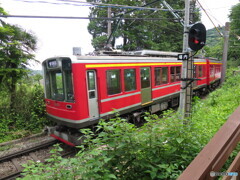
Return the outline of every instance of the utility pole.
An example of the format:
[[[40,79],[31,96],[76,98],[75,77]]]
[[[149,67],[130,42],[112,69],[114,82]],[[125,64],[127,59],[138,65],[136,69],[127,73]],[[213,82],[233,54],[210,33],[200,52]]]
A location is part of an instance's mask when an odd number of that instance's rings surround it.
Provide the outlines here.
[[[190,14],[189,21],[192,25],[193,24],[195,15],[194,15],[193,11],[194,13],[195,9],[196,0],[191,0],[190,3]]]
[[[109,19],[108,22],[108,27],[107,31],[108,39],[110,37],[112,32],[111,29],[111,20]],[[108,7],[108,18],[110,18],[111,18],[111,7]],[[112,45],[110,41],[107,45],[107,47],[112,47]]]
[[[188,100],[187,99],[188,96],[187,95],[189,92],[189,87],[187,87],[188,82],[186,80],[189,76],[189,75],[188,69],[190,69],[189,66],[191,66],[192,62],[188,60],[184,60],[182,63],[182,75],[181,79],[182,79],[181,83],[180,98],[179,107],[179,111],[182,117],[183,118],[187,117],[190,115],[185,113],[189,110],[189,106],[186,105]],[[190,0],[185,0],[185,9],[184,26],[183,45],[183,54],[187,54],[189,55],[188,39],[189,35],[189,27],[190,9]]]
[[[226,71],[227,62],[228,48],[229,34],[230,26],[229,22],[226,22],[225,26],[224,39],[223,55],[223,62],[222,67],[221,80],[221,84],[225,81]]]

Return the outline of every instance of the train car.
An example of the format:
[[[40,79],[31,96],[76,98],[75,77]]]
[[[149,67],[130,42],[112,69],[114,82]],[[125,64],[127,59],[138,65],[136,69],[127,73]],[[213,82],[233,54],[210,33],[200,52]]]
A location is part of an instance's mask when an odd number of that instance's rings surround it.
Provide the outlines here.
[[[182,62],[177,60],[177,53],[144,50],[135,52],[116,54],[103,53],[102,55],[94,56],[65,56],[49,58],[43,62],[45,89],[45,100],[48,117],[57,123],[56,127],[50,129],[50,135],[72,146],[78,145],[78,129],[95,124],[102,118],[107,119],[114,115],[113,111],[117,111],[126,118],[138,120],[141,114],[145,111],[149,111],[153,113],[167,109],[169,107],[177,106],[179,102]],[[195,78],[200,79],[193,84],[194,92],[205,92],[209,87],[214,88],[220,80],[221,72],[221,62],[202,58],[195,60],[194,65],[195,69],[194,74]]]

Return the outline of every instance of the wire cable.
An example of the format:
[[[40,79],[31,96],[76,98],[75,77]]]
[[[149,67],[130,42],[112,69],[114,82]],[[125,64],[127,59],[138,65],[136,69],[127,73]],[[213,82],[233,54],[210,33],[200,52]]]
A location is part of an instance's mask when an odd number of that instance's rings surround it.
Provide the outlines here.
[[[206,11],[208,11],[208,14],[213,18],[217,21],[215,22],[218,22],[218,25],[223,26],[225,26],[221,23],[223,22],[221,22],[215,17],[213,15],[214,13],[210,10],[218,9],[226,8],[227,7],[216,8],[212,8],[210,9],[206,3],[205,4],[205,0],[202,0],[202,4],[201,2],[202,6],[204,1],[204,6]]]
[[[152,11],[170,11],[168,9],[162,9],[162,8],[149,8],[149,7],[139,7],[139,6],[126,6],[126,5],[119,5],[119,4],[105,4],[105,3],[94,3],[94,2],[73,1],[73,0],[54,0],[57,1],[57,2],[49,2],[49,1],[30,1],[30,0],[15,0],[15,1],[19,1],[19,2],[26,2],[26,3],[46,3],[46,4],[53,4],[53,5],[72,5],[72,6],[93,6],[93,7],[103,7],[104,9],[105,7],[111,7],[111,8],[120,8],[120,9],[137,9],[137,10],[152,10]],[[174,11],[176,11],[176,12],[179,11],[180,12],[184,11],[181,9],[179,10],[179,9],[175,9]],[[63,2],[63,3],[57,3],[57,2]]]
[[[34,18],[51,19],[88,19],[86,20],[91,19],[109,20],[117,20],[120,18],[116,18],[100,17],[79,17],[63,16],[44,16],[28,15],[0,15],[0,17],[7,18]],[[171,18],[127,18],[123,17],[122,19],[135,20],[175,20],[177,19]]]
[[[199,1],[200,0],[197,0],[198,3],[205,13],[214,26],[217,31],[221,37],[223,37],[222,33],[220,31],[216,26],[208,14]]]

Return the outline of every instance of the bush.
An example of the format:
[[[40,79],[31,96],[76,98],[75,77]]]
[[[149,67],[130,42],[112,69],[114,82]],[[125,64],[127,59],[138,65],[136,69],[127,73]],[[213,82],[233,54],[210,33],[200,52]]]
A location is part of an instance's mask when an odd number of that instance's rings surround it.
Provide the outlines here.
[[[193,129],[194,128],[191,123],[185,124],[177,117],[179,115],[170,111],[165,113],[163,118],[161,120],[155,115],[146,114],[145,119],[149,122],[142,127],[143,128],[138,129],[133,125],[128,123],[119,117],[115,119],[110,120],[110,122],[101,121],[98,128],[103,130],[98,137],[92,140],[88,141],[87,146],[90,142],[90,151],[82,151],[80,154],[80,159],[84,158],[87,163],[82,164],[83,174],[80,175],[86,179],[92,178],[95,179],[101,179],[101,177],[121,179],[176,179],[178,176],[198,152],[200,146],[198,143],[197,135]]]
[[[194,128],[191,123],[183,124],[176,114],[171,111],[164,113],[164,118],[160,119],[155,115],[146,114],[145,119],[149,122],[140,129],[129,123],[124,119],[117,117],[108,121],[101,120],[97,126],[98,136],[96,137],[90,129],[84,129],[80,131],[87,137],[84,142],[85,143],[79,147],[82,149],[76,157],[68,160],[64,160],[59,168],[59,162],[51,163],[48,167],[49,172],[45,173],[45,168],[35,170],[38,178],[57,178],[57,174],[64,173],[63,179],[65,178],[82,177],[78,179],[164,179],[176,179],[182,171],[195,156],[198,152],[201,145],[198,142],[198,137],[193,128]],[[32,176],[31,171],[27,171],[25,174],[27,180]],[[40,166],[35,163],[34,167]]]
[[[10,107],[10,94],[4,91],[0,91],[0,98],[4,100],[0,104],[0,142],[2,142],[13,139],[22,137],[35,132],[39,132],[44,126],[50,123],[46,118],[43,87],[39,85],[30,86],[25,84],[17,85],[17,90],[16,90],[14,102],[12,102],[12,110]]]

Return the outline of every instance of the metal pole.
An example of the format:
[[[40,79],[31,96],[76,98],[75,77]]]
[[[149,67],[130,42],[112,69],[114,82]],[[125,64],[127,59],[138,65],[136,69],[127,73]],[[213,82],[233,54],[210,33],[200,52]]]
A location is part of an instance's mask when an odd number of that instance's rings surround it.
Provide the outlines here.
[[[108,30],[107,28],[108,39],[110,37],[112,32],[111,31],[111,20],[108,20]],[[108,18],[111,18],[111,7],[108,7]],[[107,47],[112,47],[112,45],[110,41],[107,45]]]
[[[223,55],[223,62],[222,67],[221,80],[221,84],[225,81],[226,71],[227,61],[228,49],[229,33],[230,26],[229,22],[226,22],[225,26],[224,39]]]
[[[190,0],[185,0],[185,9],[184,26],[183,44],[183,52],[184,54],[189,53],[188,44],[188,37],[189,25],[190,7]],[[183,89],[186,87],[187,81],[181,81],[180,99],[179,106],[179,111],[183,119],[185,117],[186,107],[186,99],[187,89]],[[186,60],[182,62],[182,79],[187,78],[188,61]]]

